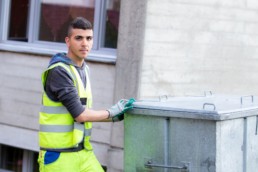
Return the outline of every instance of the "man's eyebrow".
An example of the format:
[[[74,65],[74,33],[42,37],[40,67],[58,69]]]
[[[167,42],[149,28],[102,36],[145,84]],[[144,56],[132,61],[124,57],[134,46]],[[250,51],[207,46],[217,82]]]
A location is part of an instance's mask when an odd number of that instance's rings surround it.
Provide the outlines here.
[[[73,37],[82,38],[93,38],[93,36],[84,36],[80,35],[76,35]]]

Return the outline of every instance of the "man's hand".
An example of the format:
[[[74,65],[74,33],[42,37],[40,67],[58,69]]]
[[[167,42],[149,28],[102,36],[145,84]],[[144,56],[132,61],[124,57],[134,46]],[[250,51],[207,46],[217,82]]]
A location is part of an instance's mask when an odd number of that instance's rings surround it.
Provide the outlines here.
[[[109,120],[111,118],[113,122],[120,121],[124,119],[124,113],[128,110],[133,108],[133,102],[135,102],[135,100],[131,98],[132,99],[126,100],[127,99],[122,99],[119,101],[114,105],[110,108],[106,110],[109,112],[109,118],[108,116]]]

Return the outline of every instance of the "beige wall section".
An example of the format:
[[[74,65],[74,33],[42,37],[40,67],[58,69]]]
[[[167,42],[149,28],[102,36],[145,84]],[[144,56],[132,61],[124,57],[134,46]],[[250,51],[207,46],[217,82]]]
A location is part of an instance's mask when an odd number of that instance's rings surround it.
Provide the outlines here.
[[[114,102],[122,98],[130,98],[132,97],[137,99],[138,95],[139,80],[141,73],[140,71],[143,52],[144,35],[145,23],[146,0],[130,0],[126,1],[121,1],[120,13],[119,34],[117,54],[115,83]],[[124,168],[124,154],[123,150],[124,146],[124,126],[122,121],[118,123],[114,123],[112,127],[111,145],[111,149],[109,149],[109,159],[110,167],[108,172],[122,172]]]
[[[37,133],[39,127],[38,122],[38,114],[40,106],[41,98],[41,87],[40,74],[47,63],[42,58],[29,56],[28,55],[4,52],[0,52],[0,97],[0,122],[1,126],[0,131],[1,143],[31,150],[38,150],[38,146]]]
[[[38,141],[37,132],[39,127],[38,120],[38,114],[41,104],[41,82],[40,78],[43,71],[47,66],[50,59],[49,57],[44,57],[26,54],[4,52],[0,52],[0,111],[0,139],[1,143],[31,150],[38,151]],[[96,109],[105,109],[109,107],[113,104],[113,96],[115,73],[115,65],[87,62],[90,68],[91,82],[94,102],[93,107]],[[103,165],[108,165],[108,148],[110,147],[111,127],[112,123],[93,123],[92,142],[97,156]]]
[[[38,130],[38,114],[41,101],[41,86],[40,75],[44,67],[47,63],[42,59],[38,57],[33,57],[28,55],[4,52],[0,52],[0,61],[1,59],[0,68],[0,90],[1,88],[0,97],[0,114],[1,112],[0,119],[1,123],[7,124],[13,126],[34,130]]]
[[[139,97],[154,97],[162,95],[202,95],[204,91],[211,91],[215,94],[238,94],[243,95],[254,94],[258,94],[258,80],[257,76],[258,70],[258,16],[257,12],[258,4],[256,1],[235,1],[229,0],[225,1],[217,0],[185,0],[181,1],[173,0],[148,0],[147,10],[146,29],[144,40],[144,49],[139,92]]]
[[[128,1],[121,1],[120,19],[119,28],[119,34],[117,54],[116,69],[116,75],[115,90],[114,94],[115,100],[119,100],[122,96],[126,98],[135,97],[135,99],[138,95],[138,91],[139,81],[141,74],[141,63],[143,54],[144,42],[145,22],[146,8],[145,10],[146,4],[146,0],[132,0]]]

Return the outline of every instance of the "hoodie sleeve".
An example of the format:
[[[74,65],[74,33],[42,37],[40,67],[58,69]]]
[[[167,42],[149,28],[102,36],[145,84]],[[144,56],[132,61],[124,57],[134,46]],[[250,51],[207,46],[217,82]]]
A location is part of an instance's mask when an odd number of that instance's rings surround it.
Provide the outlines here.
[[[85,109],[82,105],[79,98],[77,90],[74,85],[72,79],[69,75],[66,70],[61,67],[58,66],[50,70],[47,77],[46,81],[45,90],[50,99],[54,101],[59,101],[64,105],[74,118],[78,117]]]

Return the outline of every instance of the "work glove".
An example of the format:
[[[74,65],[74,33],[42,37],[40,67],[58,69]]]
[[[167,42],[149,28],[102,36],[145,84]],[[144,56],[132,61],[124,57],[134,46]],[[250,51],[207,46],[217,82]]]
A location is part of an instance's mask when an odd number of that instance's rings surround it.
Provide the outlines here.
[[[122,99],[119,101],[114,105],[110,108],[106,110],[109,112],[109,117],[107,118],[112,119],[113,122],[122,121],[124,118],[124,113],[129,110],[133,108],[133,103],[136,101],[132,98],[128,100],[124,99]]]

